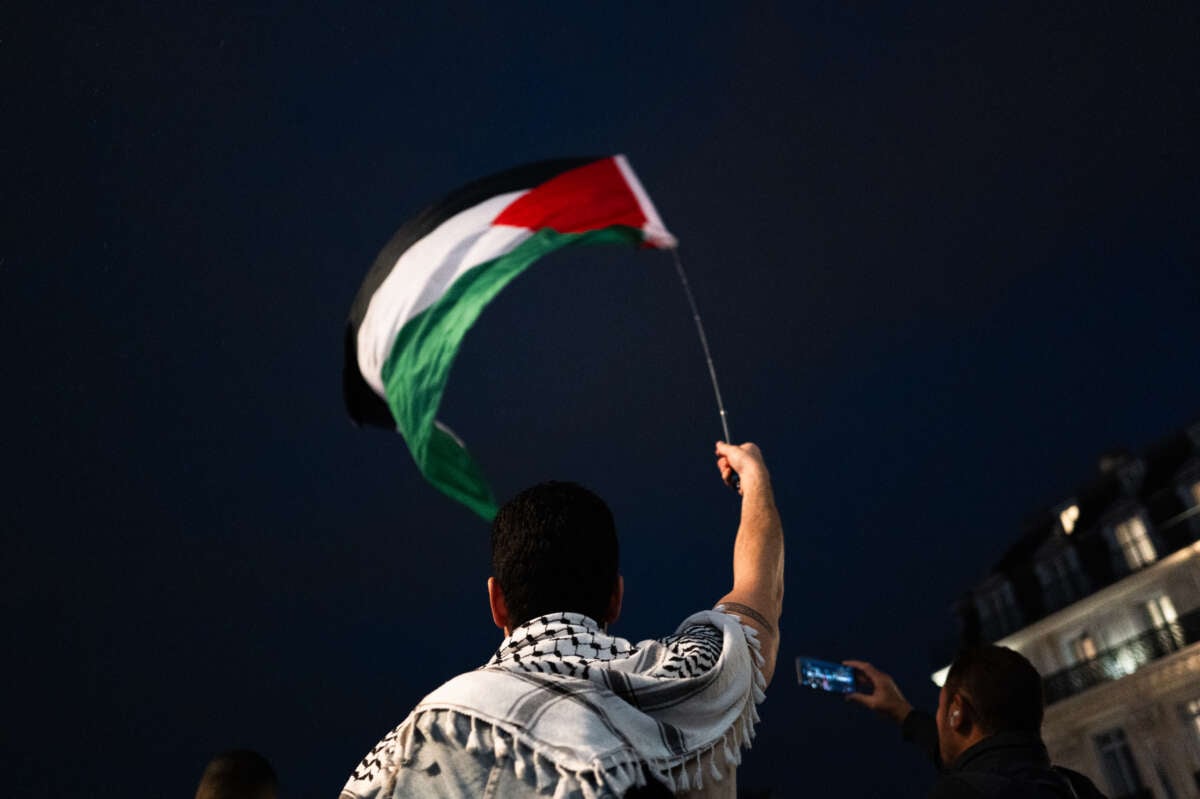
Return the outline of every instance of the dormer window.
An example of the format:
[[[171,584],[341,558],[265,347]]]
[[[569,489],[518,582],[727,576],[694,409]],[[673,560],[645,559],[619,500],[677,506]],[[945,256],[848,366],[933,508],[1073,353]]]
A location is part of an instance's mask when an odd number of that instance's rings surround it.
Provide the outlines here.
[[[1196,449],[1200,449],[1200,422],[1192,425],[1187,429],[1187,435]]]
[[[1060,523],[1064,534],[1069,535],[1074,531],[1075,525],[1079,518],[1080,514],[1079,506],[1075,504],[1071,504],[1060,512],[1059,517]]]
[[[1046,610],[1052,612],[1068,605],[1085,595],[1089,589],[1088,580],[1084,574],[1077,554],[1073,546],[1061,539],[1056,539],[1061,545],[1044,547],[1034,567],[1041,587]]]
[[[1124,558],[1125,563],[1131,572],[1154,563],[1157,559],[1157,554],[1146,525],[1141,515],[1136,515],[1114,526],[1114,536],[1116,543]]]
[[[1123,463],[1117,470],[1118,478],[1125,493],[1130,495],[1134,495],[1139,491],[1145,476],[1145,464],[1140,460],[1134,460]]]
[[[1175,490],[1185,510],[1200,508],[1200,457],[1194,456],[1189,464],[1175,475]]]
[[[1016,600],[1012,585],[1006,578],[992,581],[976,591],[975,602],[978,612],[983,635],[990,641],[998,640],[1021,626],[1022,618]]]

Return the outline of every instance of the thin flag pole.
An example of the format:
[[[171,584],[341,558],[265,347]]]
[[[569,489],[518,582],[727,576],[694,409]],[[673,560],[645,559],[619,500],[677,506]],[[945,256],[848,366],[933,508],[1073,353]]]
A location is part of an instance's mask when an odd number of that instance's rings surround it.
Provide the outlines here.
[[[718,409],[725,442],[732,445],[727,414],[719,386],[714,363],[698,308],[695,300],[679,254],[678,246],[671,248],[675,267],[691,310],[706,361]],[[731,486],[735,489],[739,488],[739,480],[735,471],[731,477]]]

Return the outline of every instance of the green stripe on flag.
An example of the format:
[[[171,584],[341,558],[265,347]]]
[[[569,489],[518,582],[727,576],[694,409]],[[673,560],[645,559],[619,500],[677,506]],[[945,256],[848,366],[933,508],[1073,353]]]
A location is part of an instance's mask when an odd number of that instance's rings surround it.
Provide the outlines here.
[[[381,374],[389,407],[423,476],[439,490],[470,508],[486,520],[492,520],[497,510],[495,499],[480,468],[454,437],[435,426],[436,415],[461,341],[488,303],[510,282],[535,261],[553,251],[572,244],[642,243],[642,231],[631,227],[615,226],[578,234],[564,234],[548,229],[540,230],[509,253],[471,269],[456,280],[438,301],[405,324],[398,334]]]

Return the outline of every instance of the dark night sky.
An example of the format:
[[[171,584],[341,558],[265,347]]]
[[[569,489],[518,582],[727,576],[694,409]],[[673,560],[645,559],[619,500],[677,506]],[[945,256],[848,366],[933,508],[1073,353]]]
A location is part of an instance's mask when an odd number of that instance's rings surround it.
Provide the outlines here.
[[[915,702],[933,703],[931,645],[950,631],[949,604],[1007,545],[1027,511],[1069,493],[1108,447],[1141,448],[1200,414],[1198,218],[1200,210],[1200,20],[1194,3],[1048,9],[1046,4],[890,4],[885,12],[809,3],[806,11],[627,6],[432,7],[143,3],[6,13],[0,41],[6,231],[0,253],[0,314],[6,381],[0,588],[7,647],[0,766],[10,795],[190,796],[207,756],[234,745],[258,748],[275,762],[289,797],[333,797],[356,761],[431,687],[485,660],[499,640],[486,611],[487,527],[421,481],[398,437],[351,427],[340,398],[342,322],[375,253],[405,218],[456,185],[511,165],[561,155],[626,152],[683,249],[727,398],[735,438],[759,441],[769,458],[789,539],[782,661],[740,784],[788,795],[921,797],[932,774],[883,722],[794,685],[793,656],[865,657],[893,671]],[[737,501],[717,480],[709,453],[720,428],[687,308],[666,254],[611,248],[560,252],[533,268],[490,307],[462,350],[441,416],[467,440],[503,497],[549,476],[583,481],[610,500],[622,533],[627,607],[617,632],[633,639],[657,636],[727,591]]]

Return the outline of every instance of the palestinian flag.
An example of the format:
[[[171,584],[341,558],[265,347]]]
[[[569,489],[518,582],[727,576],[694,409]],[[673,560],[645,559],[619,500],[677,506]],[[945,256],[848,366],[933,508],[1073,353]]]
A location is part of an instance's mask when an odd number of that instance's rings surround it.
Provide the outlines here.
[[[421,472],[435,487],[490,520],[497,508],[486,481],[459,438],[436,418],[452,364],[464,336],[486,306],[509,282],[542,256],[567,245],[617,243],[671,249],[675,244],[625,157],[550,160],[516,168],[463,186],[402,226],[379,254],[358,293],[348,319],[345,343],[344,390],[348,411],[355,423],[397,429],[404,437]]]

